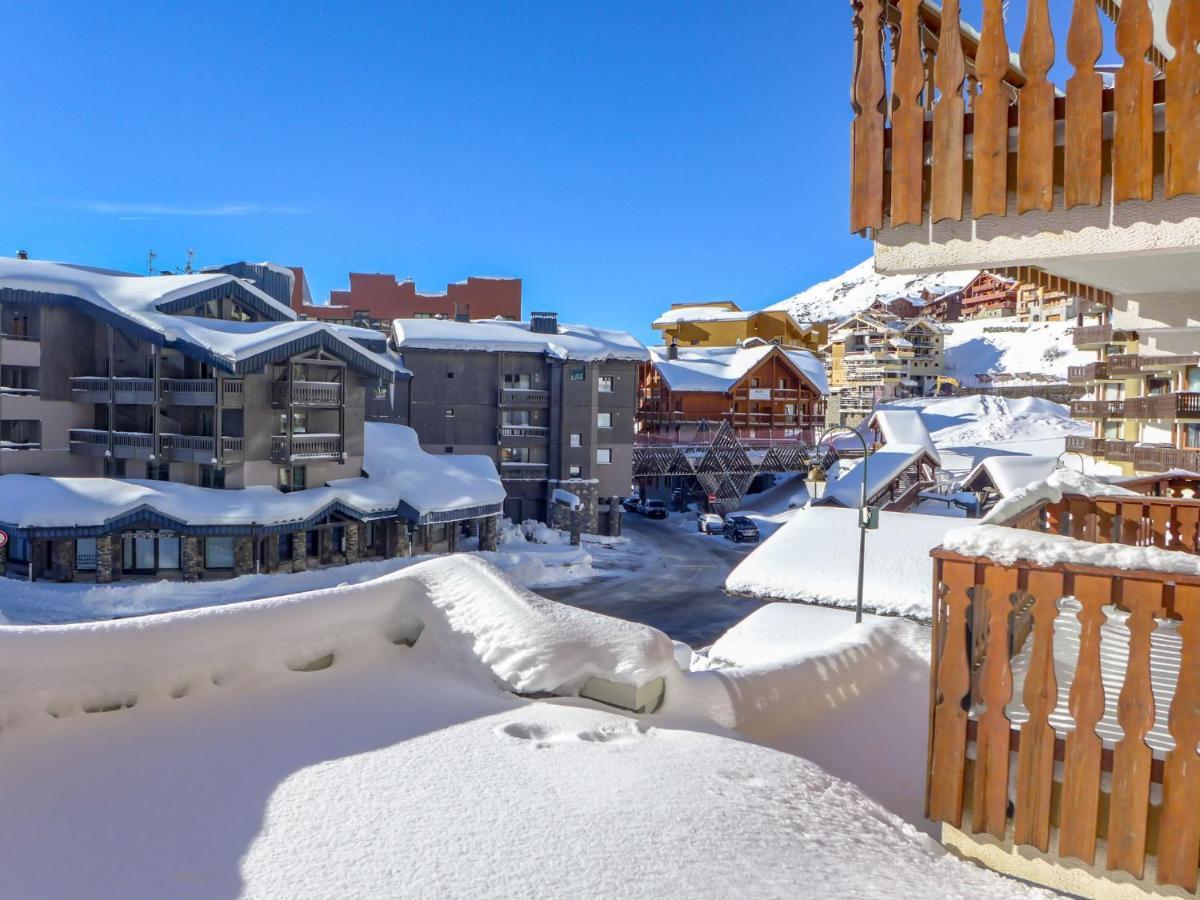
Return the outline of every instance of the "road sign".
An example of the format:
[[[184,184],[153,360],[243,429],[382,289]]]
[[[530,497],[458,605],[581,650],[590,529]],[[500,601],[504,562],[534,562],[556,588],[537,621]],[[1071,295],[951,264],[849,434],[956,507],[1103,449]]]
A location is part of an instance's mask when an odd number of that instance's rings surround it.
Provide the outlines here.
[[[6,546],[8,542],[8,536],[6,532],[0,530],[0,549]]]

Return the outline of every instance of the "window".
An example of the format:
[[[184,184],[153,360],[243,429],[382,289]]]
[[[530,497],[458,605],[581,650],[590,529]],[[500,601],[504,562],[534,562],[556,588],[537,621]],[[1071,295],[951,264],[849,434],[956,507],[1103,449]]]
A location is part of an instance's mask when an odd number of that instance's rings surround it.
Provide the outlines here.
[[[234,537],[211,537],[204,540],[205,566],[210,569],[234,569]]]
[[[10,536],[10,540],[8,545],[9,551],[8,557],[11,562],[28,562],[30,549],[28,538],[21,536]]]
[[[447,379],[451,379],[455,378],[455,372],[452,370],[447,370],[446,375]]]
[[[445,408],[444,414],[446,418],[454,418],[455,414],[454,408]]]
[[[584,381],[586,376],[585,368],[581,366],[571,367],[569,374],[570,381]]]
[[[211,465],[200,465],[200,483],[202,487],[223,489],[225,486],[225,470]]]
[[[574,448],[578,448],[582,446],[582,435],[579,433],[571,433],[569,437],[570,446]]]
[[[580,465],[569,465],[569,478],[578,478],[582,477],[582,469]]]
[[[598,391],[601,393],[612,393],[614,388],[614,380],[613,376],[598,376]]]
[[[503,410],[501,413],[501,424],[505,426],[527,426],[531,424],[530,410]]]
[[[292,416],[292,432],[295,434],[303,434],[307,432],[307,426],[308,414],[305,412],[299,412],[293,411]],[[287,412],[279,413],[279,434],[287,434]]]
[[[756,377],[751,378],[750,387],[753,388],[758,388],[760,385],[759,379]]]
[[[278,485],[280,490],[284,492],[299,491],[306,489],[306,466],[280,467],[278,471]]]
[[[444,446],[444,454],[454,454],[454,446]]]
[[[612,451],[608,448],[598,448],[596,452],[596,462],[599,464],[610,464]]]
[[[81,538],[75,540],[75,567],[77,571],[94,571],[97,567],[97,540],[93,538]]]
[[[525,447],[505,447],[500,449],[500,458],[502,463],[525,463],[529,462],[529,448]]]
[[[1200,447],[1200,424],[1194,423],[1188,423],[1184,425],[1184,446],[1187,448],[1196,448]]]
[[[445,524],[429,525],[429,538],[431,542],[435,543],[447,540],[447,527]]]
[[[180,569],[180,539],[176,537],[159,537],[158,542],[158,569]]]
[[[414,319],[429,319],[433,318],[432,314],[428,313],[416,312],[413,316]]]
[[[505,373],[503,377],[504,379],[504,387],[510,389],[529,389],[531,385],[529,373]]]
[[[612,428],[612,412],[601,412],[597,414],[597,428]]]

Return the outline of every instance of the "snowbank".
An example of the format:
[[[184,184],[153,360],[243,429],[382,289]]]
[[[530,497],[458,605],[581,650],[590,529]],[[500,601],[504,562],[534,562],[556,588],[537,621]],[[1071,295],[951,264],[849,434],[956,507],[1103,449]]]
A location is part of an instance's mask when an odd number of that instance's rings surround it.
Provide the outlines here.
[[[1085,475],[1073,469],[1061,468],[1053,470],[1044,481],[1031,483],[1008,494],[983,518],[982,522],[988,524],[1001,524],[1044,502],[1057,503],[1066,493],[1088,497],[1111,496],[1137,496],[1136,492]]]
[[[771,603],[755,611],[730,629],[707,650],[706,656],[712,666],[768,666],[789,662],[844,635],[853,625],[853,615],[849,610],[789,603]],[[871,621],[878,621],[878,617],[870,616]]]
[[[638,685],[676,670],[670,639],[653,629],[556,604],[515,587],[488,564],[466,556],[432,560],[368,582],[238,604],[132,619],[75,625],[0,628],[0,729],[45,713],[67,716],[83,707],[131,706],[145,699],[182,696],[217,685],[273,678],[327,657],[377,656],[429,633],[451,667],[486,672],[513,691],[573,693],[592,676]]]
[[[772,599],[806,601],[844,606],[856,603],[858,544],[857,509],[818,507],[800,511],[734,569],[726,581],[726,589],[732,593]],[[917,514],[882,512],[879,530],[867,533],[864,581],[864,608],[878,612],[927,619],[931,613],[931,564],[928,551],[942,543],[945,534],[961,526],[962,519]]]

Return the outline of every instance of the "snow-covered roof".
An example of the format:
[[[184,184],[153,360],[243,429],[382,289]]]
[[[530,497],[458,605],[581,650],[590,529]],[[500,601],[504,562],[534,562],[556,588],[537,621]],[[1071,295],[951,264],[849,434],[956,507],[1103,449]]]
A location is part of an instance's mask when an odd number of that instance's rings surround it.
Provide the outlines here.
[[[493,461],[488,456],[428,454],[421,449],[415,431],[405,426],[367,421],[365,425],[364,476],[335,480],[327,485],[285,494],[270,486],[254,486],[241,489],[214,489],[174,482],[121,479],[53,477],[17,474],[0,476],[0,521],[15,529],[59,528],[63,527],[94,528],[142,511],[157,513],[181,526],[271,527],[309,522],[337,504],[367,518],[399,513],[417,521],[429,517],[447,521],[457,513],[481,507],[498,507],[506,497]]]
[[[936,463],[940,467],[942,463],[941,457],[919,412],[914,409],[880,409],[875,411],[868,422],[868,428],[878,428],[886,445],[914,445],[922,447]]]
[[[558,324],[558,334],[548,334],[531,331],[529,323],[497,319],[462,322],[440,319],[395,319],[392,328],[393,341],[398,350],[413,349],[539,353],[555,358],[585,361],[622,360],[648,361],[650,355],[642,343],[626,332],[569,324]]]
[[[885,488],[912,464],[924,458],[929,458],[940,466],[936,452],[920,444],[891,443],[865,457],[855,460],[852,464],[841,471],[837,479],[829,482],[821,503],[857,509],[861,499],[864,465],[866,470],[868,500]]]
[[[1010,456],[993,456],[982,459],[965,478],[963,485],[970,486],[982,477],[988,478],[1001,496],[1007,496],[1019,489],[1044,480],[1055,470],[1058,461],[1056,457],[1014,455]]]
[[[649,351],[653,363],[670,388],[675,391],[724,393],[728,391],[773,352],[777,351],[787,358],[820,393],[829,394],[824,363],[809,351],[782,348],[777,345],[756,342],[752,345],[739,347],[679,347],[677,359],[670,359],[668,347],[651,347]]]
[[[253,371],[265,364],[264,355],[300,342],[307,348],[319,346],[367,373],[388,378],[403,370],[394,359],[368,349],[346,333],[316,321],[297,321],[293,312],[242,279],[226,274],[141,276],[52,262],[0,258],[0,297],[17,302],[67,302],[84,313],[132,329],[148,340],[177,348],[225,370],[237,372]],[[178,314],[204,302],[232,295],[269,321],[245,322]]]
[[[1044,479],[1018,488],[1007,494],[983,519],[983,523],[1003,525],[1022,513],[1035,507],[1044,502],[1056,503],[1061,500],[1064,494],[1092,497],[1107,496],[1138,496],[1135,492],[1084,474],[1070,468],[1056,468]]]
[[[781,312],[777,310],[736,310],[717,306],[698,305],[671,308],[658,316],[652,324],[655,329],[685,322],[704,322],[747,321],[765,312]],[[788,311],[782,310],[800,329],[811,329],[811,325],[799,321]]]

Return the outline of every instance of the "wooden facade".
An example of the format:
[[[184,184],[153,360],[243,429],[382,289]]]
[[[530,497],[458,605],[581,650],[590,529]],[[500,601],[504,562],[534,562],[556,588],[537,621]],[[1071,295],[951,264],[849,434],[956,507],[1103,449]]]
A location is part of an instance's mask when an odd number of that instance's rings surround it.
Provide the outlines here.
[[[856,47],[852,83],[852,129],[851,230],[858,233],[890,227],[1102,205],[1109,190],[1113,204],[1154,198],[1155,179],[1161,177],[1163,198],[1200,193],[1200,7],[1195,0],[1174,0],[1167,17],[1167,39],[1178,51],[1168,63],[1154,46],[1149,0],[1125,0],[1118,6],[1108,0],[1075,0],[1068,33],[1052,35],[1047,0],[1028,0],[1020,48],[1008,48],[1001,0],[985,0],[979,41],[962,29],[959,0],[946,0],[939,12],[916,0],[852,0]],[[1115,48],[1122,58],[1113,87],[1106,87],[1095,67],[1104,46],[1097,5],[1116,17]],[[1047,78],[1061,47],[1073,70],[1060,97]],[[1009,49],[1019,50],[1020,72],[1009,65]],[[1106,135],[1105,116],[1112,116],[1111,137]]]

